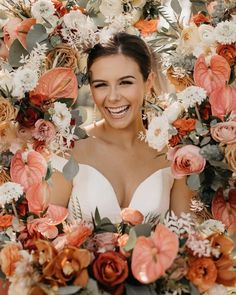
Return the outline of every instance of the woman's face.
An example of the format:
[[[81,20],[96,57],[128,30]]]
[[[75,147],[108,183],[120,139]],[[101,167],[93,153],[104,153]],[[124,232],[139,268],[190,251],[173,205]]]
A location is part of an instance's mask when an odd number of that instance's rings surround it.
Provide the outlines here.
[[[143,102],[144,95],[150,92],[150,89],[152,85],[152,75],[150,74],[146,82],[144,81],[138,65],[133,59],[121,54],[119,54],[97,58],[90,68],[91,80],[90,84],[93,97],[96,104],[103,117],[112,127],[120,129],[127,127],[136,120],[140,120],[141,113],[141,109]]]

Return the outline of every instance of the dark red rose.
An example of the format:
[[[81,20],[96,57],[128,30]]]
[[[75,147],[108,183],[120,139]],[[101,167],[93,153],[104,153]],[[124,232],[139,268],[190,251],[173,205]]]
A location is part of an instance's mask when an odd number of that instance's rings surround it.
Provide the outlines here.
[[[197,14],[193,15],[192,20],[197,26],[199,26],[204,23],[207,24],[211,21],[210,20],[209,16],[206,15],[200,12]]]
[[[20,110],[18,114],[16,119],[19,123],[21,125],[27,128],[32,127],[33,127],[36,121],[38,120],[39,116],[38,112],[36,112],[33,108],[29,107],[24,111]]]

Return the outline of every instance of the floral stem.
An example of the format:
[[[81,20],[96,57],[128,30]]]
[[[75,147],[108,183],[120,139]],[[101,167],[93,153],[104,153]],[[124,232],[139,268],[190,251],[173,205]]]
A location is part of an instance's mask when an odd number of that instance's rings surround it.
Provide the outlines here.
[[[196,103],[195,105],[195,110],[198,120],[202,123],[201,117],[198,109],[198,105]]]
[[[19,221],[19,219],[15,205],[14,199],[12,202],[12,207],[14,214],[17,219],[18,223]]]

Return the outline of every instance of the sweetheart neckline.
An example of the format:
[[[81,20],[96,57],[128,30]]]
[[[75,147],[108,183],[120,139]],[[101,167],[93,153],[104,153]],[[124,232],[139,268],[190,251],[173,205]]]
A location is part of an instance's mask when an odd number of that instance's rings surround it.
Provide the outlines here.
[[[117,205],[120,211],[123,209],[120,205],[116,194],[113,186],[106,176],[96,168],[88,164],[86,164],[78,163],[78,166],[84,166],[93,170],[94,171],[103,178],[110,187],[112,189],[114,198]],[[152,177],[158,173],[162,172],[163,170],[170,169],[170,167],[163,167],[165,168],[161,168],[155,171],[149,175],[142,181],[137,186],[132,194],[130,201],[127,207],[125,208],[131,208],[131,206],[134,201],[135,195],[136,195],[138,190],[144,185],[146,181],[150,180]],[[79,171],[78,174],[80,173]]]

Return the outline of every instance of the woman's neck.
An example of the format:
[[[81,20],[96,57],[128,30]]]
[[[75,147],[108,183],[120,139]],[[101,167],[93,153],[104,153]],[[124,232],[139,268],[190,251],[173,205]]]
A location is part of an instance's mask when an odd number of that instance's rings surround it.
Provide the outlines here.
[[[135,144],[140,143],[139,134],[141,132],[145,132],[145,128],[142,121],[142,118],[140,118],[135,121],[126,128],[120,129],[116,129],[111,126],[104,120],[101,127],[102,127],[102,131],[104,135],[103,138],[107,141],[123,148],[132,148]]]

